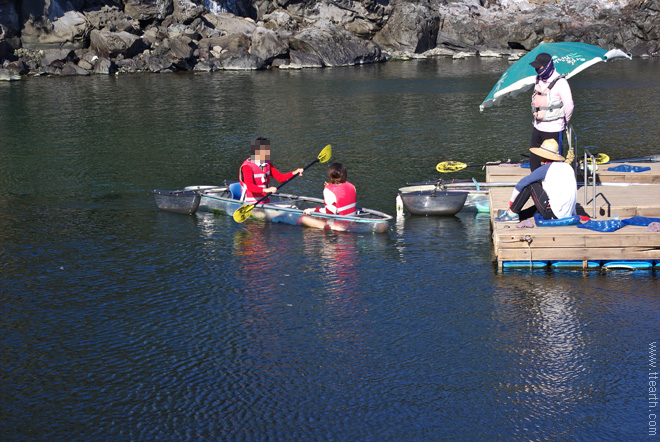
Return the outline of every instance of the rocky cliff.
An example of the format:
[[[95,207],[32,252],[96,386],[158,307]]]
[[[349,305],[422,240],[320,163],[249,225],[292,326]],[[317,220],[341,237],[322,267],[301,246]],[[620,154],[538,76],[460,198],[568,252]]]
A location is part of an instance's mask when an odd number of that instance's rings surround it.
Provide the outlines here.
[[[414,0],[131,0],[0,0],[0,79],[16,79],[23,75],[88,75],[92,73],[136,72],[140,71],[163,72],[186,70],[207,71],[225,69],[297,68],[351,65],[383,61],[393,57],[460,56],[460,54],[500,55],[533,48],[542,41],[581,41],[609,48],[617,47],[636,56],[657,56],[660,52],[660,0]]]

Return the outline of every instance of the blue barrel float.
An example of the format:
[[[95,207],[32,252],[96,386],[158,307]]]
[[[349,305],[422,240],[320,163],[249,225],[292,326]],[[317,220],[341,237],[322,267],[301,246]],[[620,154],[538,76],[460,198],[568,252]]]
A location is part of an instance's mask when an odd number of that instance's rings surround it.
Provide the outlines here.
[[[548,264],[548,261],[504,261],[502,264],[503,269],[538,269],[547,268]]]
[[[586,261],[586,267],[584,261],[580,260],[576,260],[572,261],[568,260],[566,261],[551,261],[550,266],[553,269],[565,269],[588,270],[599,270],[601,266],[601,261]]]
[[[625,270],[629,271],[644,270],[649,270],[649,271],[653,269],[653,263],[649,261],[609,261],[603,263],[603,270]]]

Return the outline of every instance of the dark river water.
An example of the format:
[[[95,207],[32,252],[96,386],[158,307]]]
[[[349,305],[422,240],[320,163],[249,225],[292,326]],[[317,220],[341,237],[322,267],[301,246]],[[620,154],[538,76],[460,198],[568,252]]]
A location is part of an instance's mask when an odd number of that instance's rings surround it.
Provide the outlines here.
[[[396,220],[385,234],[343,234],[206,215],[185,216],[158,211],[150,191],[233,180],[254,136],[271,138],[273,162],[284,172],[310,163],[327,143],[333,146],[333,160],[346,164],[361,205],[395,215],[395,191],[406,183],[439,177],[434,166],[441,161],[520,160],[532,132],[528,93],[480,113],[478,107],[509,63],[501,59],[438,59],[320,70],[141,75],[77,78],[33,78],[0,87],[0,441],[628,441],[649,439],[660,411],[649,399],[649,380],[660,330],[660,272],[498,272],[494,269],[488,216],[467,213],[439,218],[407,217]],[[660,140],[660,60],[637,60],[598,64],[570,80],[577,106],[573,121],[579,144],[615,158],[657,154]],[[320,197],[327,166],[316,164],[282,191]],[[469,169],[452,176],[483,179],[483,171]]]

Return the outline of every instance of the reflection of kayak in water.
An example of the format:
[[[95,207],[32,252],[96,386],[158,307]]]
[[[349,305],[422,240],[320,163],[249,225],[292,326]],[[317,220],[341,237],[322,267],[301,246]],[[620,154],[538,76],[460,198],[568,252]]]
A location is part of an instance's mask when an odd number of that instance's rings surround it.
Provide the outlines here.
[[[355,232],[384,232],[388,230],[391,216],[381,212],[360,207],[355,215],[337,215],[318,213],[307,215],[303,214],[303,209],[324,206],[324,200],[316,198],[278,193],[270,197],[270,202],[256,206],[250,213],[250,218],[258,219],[276,223],[283,223],[293,225],[299,225],[329,230]],[[200,199],[197,211],[233,216],[234,212],[245,204],[237,199],[240,195],[240,190],[230,189],[231,186],[194,186],[186,187],[181,195],[192,192],[199,195]],[[186,208],[170,209],[177,204],[169,203],[168,207],[160,204],[157,197],[157,203],[160,209],[181,213],[190,213]],[[172,199],[177,199],[176,192],[172,192]],[[181,201],[183,205],[189,203]]]

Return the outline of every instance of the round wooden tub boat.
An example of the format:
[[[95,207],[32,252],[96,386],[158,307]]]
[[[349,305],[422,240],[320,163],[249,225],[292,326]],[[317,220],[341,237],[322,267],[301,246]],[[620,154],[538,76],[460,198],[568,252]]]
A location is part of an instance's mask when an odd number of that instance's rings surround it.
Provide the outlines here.
[[[453,215],[459,212],[463,208],[469,192],[460,190],[449,190],[445,191],[439,190],[406,190],[406,188],[401,188],[399,195],[405,209],[413,215],[436,216],[442,216]]]

